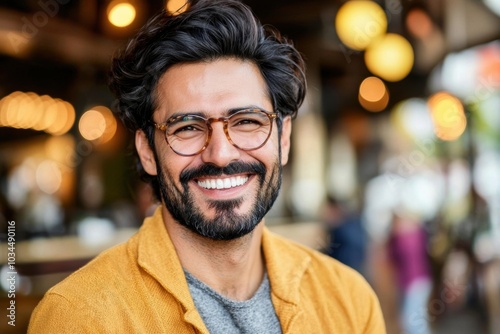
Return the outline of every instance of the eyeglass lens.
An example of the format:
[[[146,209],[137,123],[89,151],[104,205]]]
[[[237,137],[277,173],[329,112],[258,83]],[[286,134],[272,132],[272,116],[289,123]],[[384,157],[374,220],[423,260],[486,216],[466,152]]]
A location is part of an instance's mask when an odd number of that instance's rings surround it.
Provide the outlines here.
[[[269,137],[272,125],[269,115],[262,111],[247,110],[238,112],[227,118],[213,119],[206,119],[200,116],[194,115],[186,115],[175,118],[166,125],[166,138],[168,143],[175,152],[185,155],[191,155],[199,153],[208,143],[211,132],[211,123],[219,121],[224,121],[226,127],[225,130],[229,140],[237,147],[244,150],[250,150],[255,149],[263,145]]]

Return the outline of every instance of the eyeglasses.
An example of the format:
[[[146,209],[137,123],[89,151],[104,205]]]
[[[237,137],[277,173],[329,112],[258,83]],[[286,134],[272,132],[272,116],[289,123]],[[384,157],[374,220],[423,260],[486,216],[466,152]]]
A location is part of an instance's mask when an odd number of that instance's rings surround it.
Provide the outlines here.
[[[200,153],[208,147],[213,131],[211,124],[217,122],[223,122],[224,132],[229,142],[236,147],[242,150],[248,151],[257,149],[263,146],[269,138],[272,131],[273,120],[277,118],[277,113],[272,113],[258,109],[247,109],[236,112],[228,117],[210,118],[206,118],[196,115],[181,115],[172,117],[165,122],[160,124],[153,123],[156,128],[165,133],[165,138],[167,143],[175,153],[184,156],[192,156]]]

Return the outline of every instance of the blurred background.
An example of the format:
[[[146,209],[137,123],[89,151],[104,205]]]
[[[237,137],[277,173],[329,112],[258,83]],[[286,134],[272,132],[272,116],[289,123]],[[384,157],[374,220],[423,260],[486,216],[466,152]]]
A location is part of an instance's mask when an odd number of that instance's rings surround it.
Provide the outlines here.
[[[500,0],[392,0],[364,1],[316,0],[247,0],[248,4],[264,23],[273,25],[292,40],[307,62],[308,94],[293,127],[291,161],[285,168],[282,192],[266,221],[272,230],[331,255],[362,273],[372,285],[380,298],[389,333],[500,333]],[[114,116],[115,100],[106,86],[111,57],[158,9],[181,10],[184,0],[0,0],[0,151],[1,297],[1,333],[25,333],[31,311],[46,290],[105,249],[129,238],[156,205],[149,188],[137,179],[131,136]],[[15,234],[16,327],[3,315],[10,301],[8,237]]]

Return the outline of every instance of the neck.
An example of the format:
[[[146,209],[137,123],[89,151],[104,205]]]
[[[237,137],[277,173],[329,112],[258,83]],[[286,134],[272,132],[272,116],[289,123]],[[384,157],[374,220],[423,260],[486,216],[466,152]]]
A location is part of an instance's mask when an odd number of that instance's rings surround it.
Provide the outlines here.
[[[262,220],[254,231],[238,239],[226,241],[213,240],[200,236],[174,221],[168,211],[163,207],[163,214],[165,224],[178,255],[180,262],[184,269],[219,293],[233,300],[246,300],[252,297],[260,285],[264,275],[264,261],[261,249],[261,240],[264,223]]]

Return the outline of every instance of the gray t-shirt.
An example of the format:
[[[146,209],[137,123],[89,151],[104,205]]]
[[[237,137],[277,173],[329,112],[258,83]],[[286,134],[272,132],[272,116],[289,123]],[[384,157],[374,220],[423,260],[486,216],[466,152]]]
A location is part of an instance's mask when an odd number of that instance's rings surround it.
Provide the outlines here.
[[[258,333],[281,334],[282,330],[271,300],[269,279],[266,274],[260,286],[255,294],[251,299],[244,301],[237,301],[231,300],[221,295],[186,271],[185,272],[188,285],[196,307],[204,322],[207,328],[211,334],[232,334],[243,333],[254,334]]]

